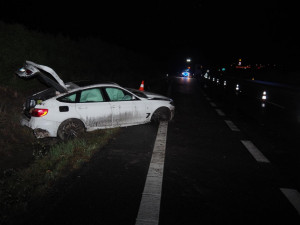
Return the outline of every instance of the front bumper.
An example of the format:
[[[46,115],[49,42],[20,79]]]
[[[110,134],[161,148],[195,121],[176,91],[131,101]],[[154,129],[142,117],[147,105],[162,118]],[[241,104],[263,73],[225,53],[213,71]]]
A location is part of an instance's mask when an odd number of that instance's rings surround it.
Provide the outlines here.
[[[171,109],[171,116],[170,120],[172,120],[174,118],[175,112],[175,107],[172,111]]]

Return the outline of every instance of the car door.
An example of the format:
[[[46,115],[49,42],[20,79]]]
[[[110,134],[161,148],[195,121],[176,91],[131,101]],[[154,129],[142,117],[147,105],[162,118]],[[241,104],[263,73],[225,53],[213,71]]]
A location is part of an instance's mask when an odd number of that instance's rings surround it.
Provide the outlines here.
[[[79,100],[76,104],[76,109],[79,115],[80,115],[80,119],[85,123],[87,128],[89,129],[98,128],[102,128],[111,127],[112,125],[112,115],[111,106],[109,102],[105,101],[105,99],[102,94],[100,89],[98,88],[92,88],[90,89],[82,90],[80,94]]]
[[[121,126],[132,125],[142,123],[145,119],[142,117],[146,117],[145,110],[145,106],[143,102],[130,93],[122,89],[114,87],[105,87],[104,90],[110,100],[110,102],[112,110],[112,122],[113,126]]]

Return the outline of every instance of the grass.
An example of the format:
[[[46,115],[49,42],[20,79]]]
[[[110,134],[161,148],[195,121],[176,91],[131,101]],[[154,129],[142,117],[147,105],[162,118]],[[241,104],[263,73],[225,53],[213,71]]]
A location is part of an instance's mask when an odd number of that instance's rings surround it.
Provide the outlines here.
[[[29,202],[37,198],[41,198],[53,188],[57,181],[62,179],[80,168],[91,159],[95,152],[102,148],[112,138],[119,132],[118,128],[113,129],[99,130],[87,133],[82,138],[64,142],[54,139],[50,139],[51,143],[46,139],[36,139],[30,129],[23,127],[19,124],[19,116],[22,110],[21,107],[24,101],[24,94],[15,91],[11,88],[4,88],[0,86],[0,94],[1,98],[0,109],[0,173],[0,224],[3,224],[16,215],[20,215],[27,210]]]
[[[159,62],[126,49],[111,45],[95,38],[89,38],[77,40],[73,40],[63,36],[54,36],[37,32],[17,24],[6,24],[0,21],[0,47],[1,51],[0,58],[0,174],[0,224],[18,211],[26,211],[27,205],[30,200],[46,193],[54,185],[56,181],[66,176],[72,171],[78,169],[91,158],[93,154],[111,138],[116,134],[117,130],[103,130],[87,134],[85,138],[64,143],[57,143],[50,146],[35,138],[30,129],[20,126],[19,119],[26,96],[38,92],[41,87],[40,83],[34,79],[27,82],[14,75],[14,71],[21,67],[26,59],[40,64],[52,67],[64,81],[75,80],[81,80],[84,74],[85,79],[111,81],[127,87],[139,87],[141,80],[160,78],[163,74],[160,70],[161,66]]]
[[[35,140],[35,139],[31,132],[27,129],[21,126],[19,122],[19,117],[22,110],[22,105],[25,100],[23,93],[16,91],[12,88],[0,86],[0,94],[1,98],[0,105],[0,163],[0,172],[2,173],[9,165],[8,161],[12,162],[14,156],[18,154],[28,148],[32,149],[32,144]]]
[[[118,133],[119,129],[115,129],[99,130],[86,134],[84,138],[74,140],[66,142],[61,142],[51,146],[48,152],[44,156],[40,156],[33,161],[27,168],[17,171],[12,171],[1,179],[0,188],[0,207],[1,211],[0,216],[0,221],[4,222],[15,215],[26,211],[29,201],[42,197],[55,185],[56,181],[68,176],[71,173],[81,168],[83,164],[88,162],[96,151],[100,149],[113,137]]]

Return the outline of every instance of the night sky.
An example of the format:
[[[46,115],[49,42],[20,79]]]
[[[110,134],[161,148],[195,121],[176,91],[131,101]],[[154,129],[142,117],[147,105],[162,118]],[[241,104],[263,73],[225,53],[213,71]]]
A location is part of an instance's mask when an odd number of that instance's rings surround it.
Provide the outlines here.
[[[253,63],[277,63],[298,62],[299,56],[299,19],[296,2],[280,1],[229,1],[190,0],[178,1],[163,1],[153,0],[151,1],[120,1],[111,1],[107,3],[92,1],[75,1],[69,4],[57,3],[53,1],[23,1],[18,3],[12,2],[1,3],[1,12],[0,19],[9,22],[16,22],[24,24],[29,27],[43,32],[54,33],[62,33],[73,38],[94,36],[102,39],[107,42],[119,45],[158,59],[172,61],[183,60],[187,57],[191,57],[200,63],[230,63],[238,58],[243,58]]]

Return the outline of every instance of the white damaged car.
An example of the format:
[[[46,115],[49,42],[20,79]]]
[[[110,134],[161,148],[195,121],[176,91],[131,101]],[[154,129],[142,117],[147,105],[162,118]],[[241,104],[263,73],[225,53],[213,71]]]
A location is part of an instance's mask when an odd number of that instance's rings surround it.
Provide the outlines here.
[[[94,83],[86,81],[64,83],[52,68],[27,61],[23,67],[15,73],[21,78],[29,78],[36,77],[50,87],[45,90],[28,97],[24,105],[21,124],[27,126],[33,130],[36,138],[54,137],[58,137],[64,140],[76,137],[87,131],[91,131],[99,129],[130,126],[147,123],[151,121],[170,120],[173,118],[175,108],[172,99],[161,95],[122,87],[113,83]]]

